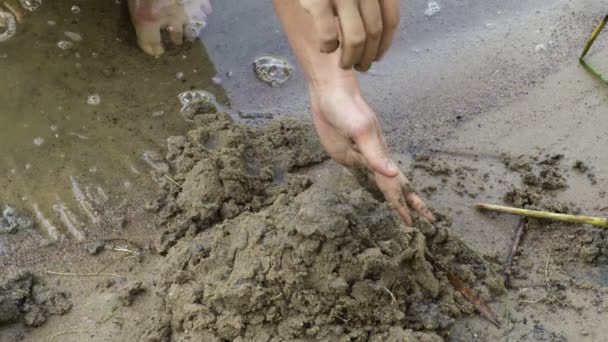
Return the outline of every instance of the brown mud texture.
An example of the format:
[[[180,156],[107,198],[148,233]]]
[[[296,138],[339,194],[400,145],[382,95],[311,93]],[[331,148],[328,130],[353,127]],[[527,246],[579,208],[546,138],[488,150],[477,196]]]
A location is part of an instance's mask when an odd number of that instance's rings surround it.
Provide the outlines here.
[[[4,324],[21,321],[28,326],[40,326],[48,319],[49,315],[60,315],[65,313],[70,310],[72,305],[69,295],[64,292],[55,290],[46,286],[38,281],[32,274],[26,271],[11,271],[3,270],[0,276],[0,326]]]
[[[149,211],[158,212],[162,224],[168,227],[156,243],[157,252],[166,256],[153,293],[161,299],[143,334],[149,341],[192,340],[217,341],[443,341],[456,318],[474,313],[474,308],[452,287],[444,274],[434,268],[424,256],[427,250],[488,300],[504,290],[492,266],[450,232],[450,220],[438,213],[435,225],[416,218],[414,227],[405,227],[384,203],[379,202],[366,191],[355,185],[329,188],[315,184],[302,170],[327,158],[308,124],[290,120],[280,120],[258,129],[237,125],[225,113],[197,115],[194,120],[197,127],[184,136],[169,138],[168,154],[164,160],[159,160],[157,176],[163,188],[157,199],[147,204]]]

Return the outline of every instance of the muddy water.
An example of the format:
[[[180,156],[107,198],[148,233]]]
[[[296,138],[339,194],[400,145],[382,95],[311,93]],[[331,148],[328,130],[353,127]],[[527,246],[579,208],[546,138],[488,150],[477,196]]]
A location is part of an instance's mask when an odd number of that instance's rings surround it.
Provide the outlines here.
[[[48,220],[47,224],[39,224],[41,236],[51,240],[65,236],[79,239],[79,232],[66,228],[66,215],[84,237],[87,233],[96,202],[128,200],[130,193],[155,189],[147,174],[150,167],[144,157],[145,152],[160,151],[168,136],[185,131],[187,124],[180,116],[177,95],[184,90],[206,89],[225,101],[221,88],[210,82],[214,72],[201,43],[195,44],[186,49],[171,51],[161,59],[149,58],[136,47],[125,7],[114,2],[102,1],[76,3],[72,1],[48,1],[29,16],[25,24],[18,26],[17,35],[0,45],[0,203],[23,208],[41,221]],[[57,45],[63,41],[72,46],[64,50]],[[77,14],[71,6],[80,8]],[[67,32],[77,33],[79,38]]]

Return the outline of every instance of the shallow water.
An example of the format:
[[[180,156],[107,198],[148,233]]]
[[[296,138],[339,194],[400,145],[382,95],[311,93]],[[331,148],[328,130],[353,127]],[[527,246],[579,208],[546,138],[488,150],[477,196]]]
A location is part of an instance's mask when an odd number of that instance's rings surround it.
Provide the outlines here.
[[[172,51],[158,60],[147,56],[136,47],[126,10],[122,5],[106,1],[78,3],[80,13],[72,13],[73,1],[48,1],[28,17],[26,23],[18,27],[17,35],[0,45],[0,104],[0,204],[9,203],[38,215],[38,222],[43,217],[62,234],[72,237],[79,235],[65,228],[58,205],[70,208],[85,235],[90,214],[83,206],[82,201],[116,201],[127,198],[131,192],[155,188],[147,175],[150,167],[144,160],[144,151],[162,151],[168,136],[184,132],[188,125],[179,114],[180,104],[176,95],[188,89],[206,89],[225,102],[222,89],[210,81],[215,73],[201,44],[197,43],[186,49]],[[61,49],[57,44],[61,41],[69,41],[72,48]],[[68,32],[76,33],[82,37],[82,41],[73,41],[74,35]],[[41,229],[42,235],[49,235],[48,229]],[[182,72],[184,78],[175,77]]]

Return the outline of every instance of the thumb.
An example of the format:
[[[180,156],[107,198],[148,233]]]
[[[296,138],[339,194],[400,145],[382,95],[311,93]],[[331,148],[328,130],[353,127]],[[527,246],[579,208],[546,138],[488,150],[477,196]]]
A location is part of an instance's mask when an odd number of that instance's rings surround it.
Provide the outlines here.
[[[372,170],[381,174],[387,177],[394,177],[398,175],[399,170],[388,154],[388,149],[383,137],[378,129],[372,128],[357,137],[354,137],[354,140],[361,152],[367,161],[367,163]]]

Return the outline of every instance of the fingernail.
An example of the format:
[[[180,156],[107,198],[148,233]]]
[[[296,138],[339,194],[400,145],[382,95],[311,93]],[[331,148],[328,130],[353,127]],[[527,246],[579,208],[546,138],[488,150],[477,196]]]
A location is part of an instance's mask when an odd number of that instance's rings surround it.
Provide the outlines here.
[[[390,173],[397,173],[399,171],[397,167],[393,161],[392,160],[388,160],[386,164],[387,171]]]

